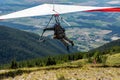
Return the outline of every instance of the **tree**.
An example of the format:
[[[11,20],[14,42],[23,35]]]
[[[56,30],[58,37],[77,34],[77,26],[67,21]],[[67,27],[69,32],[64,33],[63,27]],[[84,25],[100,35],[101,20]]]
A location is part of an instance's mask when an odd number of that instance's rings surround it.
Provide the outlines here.
[[[100,63],[102,62],[102,56],[100,52],[96,51],[94,55],[93,54],[94,62],[95,63],[97,62]]]
[[[49,57],[48,57],[46,65],[48,66],[51,65],[56,65],[56,63],[55,58]]]
[[[13,61],[12,59],[11,66],[10,68],[15,69],[19,67],[17,62],[15,59]]]

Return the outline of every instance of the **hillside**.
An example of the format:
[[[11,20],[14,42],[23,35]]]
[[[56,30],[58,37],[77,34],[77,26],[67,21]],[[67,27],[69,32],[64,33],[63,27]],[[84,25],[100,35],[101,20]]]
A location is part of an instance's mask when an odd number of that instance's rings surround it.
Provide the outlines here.
[[[90,51],[92,52],[96,51],[105,52],[105,53],[108,52],[106,53],[115,52],[120,52],[120,39],[114,41],[112,41],[106,44],[104,44],[104,45]]]
[[[14,80],[12,79],[19,80],[40,80],[38,79],[45,80],[119,80],[120,76],[120,51],[119,40],[116,40],[102,46],[102,48],[104,48],[106,49],[102,52],[98,52],[94,51],[92,57],[88,56],[84,53],[77,53],[73,54],[49,57],[47,60],[44,59],[43,58],[41,62],[39,59],[34,60],[30,60],[27,62],[17,64],[22,65],[16,69],[9,69],[10,67],[8,69],[4,70],[0,70],[0,79],[5,80]],[[48,63],[50,64],[41,66],[40,64],[45,62],[44,61],[44,60],[48,62],[46,63],[50,62]],[[29,65],[27,64],[31,65],[27,67],[23,66],[24,65]],[[96,59],[96,63],[93,63],[94,59]],[[101,54],[105,52],[107,53],[105,54]],[[114,47],[114,51],[113,49]],[[97,56],[96,54],[97,52]],[[34,65],[34,69],[33,67]],[[53,63],[54,62],[56,63]],[[31,67],[33,68],[30,68]]]
[[[62,43],[60,41],[49,39],[47,39],[47,37],[45,42],[39,42],[39,36],[35,34],[15,29],[6,27],[4,26],[0,26],[0,64],[3,63],[7,63],[11,61],[12,59],[16,59],[18,61],[30,59],[38,57],[50,56],[51,55],[63,54],[68,53],[66,49]]]
[[[87,60],[85,59],[81,59],[79,60],[74,61],[70,62],[69,62],[62,64],[50,66],[41,67],[27,68],[12,69],[4,70],[0,70],[0,79],[5,80],[14,80],[12,79],[17,80],[119,80],[120,78],[120,68],[119,68],[120,66],[118,67],[105,67],[100,64],[94,64],[90,63],[92,64],[87,63]],[[108,56],[108,58],[106,62],[108,63],[106,64],[114,64],[113,60],[114,61],[116,62],[114,63],[118,65],[120,65],[120,63],[119,61],[116,61],[114,60],[120,60],[120,53],[115,53],[117,54]],[[116,56],[115,58],[113,57]]]
[[[87,58],[89,63],[93,62],[94,58],[95,59],[97,63],[101,63],[106,61],[108,55],[113,55],[117,53],[120,53],[120,45],[119,47],[120,42],[119,42],[120,40],[115,40],[117,41],[113,41],[104,45],[100,47],[95,49],[88,52],[76,52],[78,53],[73,52],[73,54],[65,54],[61,52],[61,54],[59,55],[50,55],[47,57],[42,58],[36,57],[36,58],[31,60],[30,58],[30,60],[26,60],[26,59],[21,62],[16,62],[16,61],[15,59],[15,63],[18,63],[17,67],[16,65],[17,68],[28,67],[34,67],[38,66],[39,67],[51,65],[58,64],[66,62],[73,61],[81,59],[83,59]],[[1,69],[4,68],[10,68],[11,63],[8,64],[10,65],[2,66],[1,65]],[[19,61],[18,59],[17,61]],[[49,52],[49,49],[48,50]],[[64,55],[61,55],[62,54]],[[14,66],[14,63],[13,64]]]

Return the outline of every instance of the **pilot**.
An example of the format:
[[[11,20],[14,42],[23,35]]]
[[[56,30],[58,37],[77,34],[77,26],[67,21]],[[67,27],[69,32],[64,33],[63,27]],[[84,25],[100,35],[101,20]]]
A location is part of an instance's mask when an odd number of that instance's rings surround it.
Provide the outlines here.
[[[65,29],[61,27],[60,23],[56,23],[53,27],[49,28],[45,28],[44,31],[45,32],[47,30],[53,30],[54,32],[54,37],[52,38],[60,40],[66,47],[69,52],[69,44],[67,42],[71,43],[72,46],[74,46],[74,45],[73,41],[72,41],[66,37],[65,33]]]

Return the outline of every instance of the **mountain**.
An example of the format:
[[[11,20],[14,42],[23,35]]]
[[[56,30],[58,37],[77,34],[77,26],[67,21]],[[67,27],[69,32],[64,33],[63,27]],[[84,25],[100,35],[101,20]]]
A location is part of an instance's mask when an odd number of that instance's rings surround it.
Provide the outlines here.
[[[3,26],[0,26],[0,64],[3,63],[7,63],[11,61],[12,59],[16,59],[18,61],[30,59],[41,57],[49,56],[52,55],[63,54],[68,53],[66,49],[63,44],[59,41],[47,38],[45,38],[45,42],[40,42],[39,39],[39,35],[36,35],[36,34],[23,31],[16,29],[11,28]]]
[[[1,68],[3,70],[0,70],[0,79],[3,80],[9,79],[21,80],[21,79],[28,80],[28,79],[31,80],[37,79],[35,80],[41,79],[52,80],[56,79],[55,80],[90,80],[98,79],[99,80],[117,80],[120,78],[119,74],[120,70],[120,40],[116,40],[106,44],[103,46],[100,47],[105,49],[105,51],[108,50],[107,48],[109,48],[109,50],[111,50],[110,48],[117,46],[115,47],[116,51],[118,51],[113,54],[109,53],[104,55],[98,55],[98,54],[91,57],[82,53],[78,55],[78,54],[61,55],[57,56],[49,57],[45,59],[39,59],[22,62],[22,64],[20,63],[14,62],[11,64],[10,65],[14,64],[14,69],[10,69],[9,70],[10,66],[7,67],[7,69]],[[44,63],[50,64],[48,65],[40,65]],[[119,48],[118,50],[117,48],[118,46]],[[101,60],[100,61],[100,62],[97,61]],[[70,73],[72,72],[73,74]],[[16,65],[16,69],[15,67]]]
[[[106,54],[119,53],[120,51],[120,39],[114,41],[112,41],[106,44],[104,44],[104,45],[97,48],[89,51],[90,52],[94,52],[98,51],[104,53],[102,54]]]

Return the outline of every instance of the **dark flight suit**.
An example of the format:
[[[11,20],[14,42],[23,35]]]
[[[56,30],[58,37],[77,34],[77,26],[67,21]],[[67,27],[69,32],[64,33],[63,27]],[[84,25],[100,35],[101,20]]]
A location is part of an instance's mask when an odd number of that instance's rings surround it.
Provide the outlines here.
[[[54,27],[44,29],[44,31],[49,30],[54,30],[54,39],[58,39],[63,42],[63,43],[67,48],[67,50],[69,50],[69,46],[67,42],[66,42],[67,40],[70,44],[71,43],[72,46],[74,46],[74,45],[73,41],[69,40],[66,36],[65,33],[65,29],[60,26],[60,24],[55,24]]]

